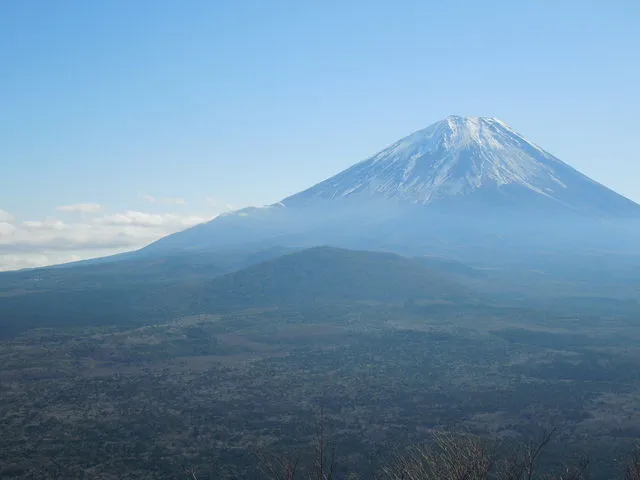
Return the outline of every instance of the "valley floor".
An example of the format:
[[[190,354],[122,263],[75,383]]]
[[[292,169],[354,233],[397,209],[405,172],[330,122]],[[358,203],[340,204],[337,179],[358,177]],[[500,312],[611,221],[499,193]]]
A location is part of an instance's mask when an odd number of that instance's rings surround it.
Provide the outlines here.
[[[363,478],[380,468],[397,448],[424,441],[433,430],[453,429],[507,442],[525,440],[546,427],[558,427],[558,437],[545,454],[544,464],[551,467],[582,454],[591,457],[592,478],[610,478],[620,472],[620,461],[640,434],[640,329],[634,318],[555,314],[523,308],[410,302],[406,304],[320,304],[297,308],[254,309],[223,315],[196,315],[148,326],[95,327],[82,329],[36,329],[0,343],[0,449],[3,453],[1,478],[183,478],[188,470],[198,471],[198,478],[246,478],[257,469],[256,452],[304,449],[313,442],[318,408],[322,406],[331,440],[337,444],[340,473],[359,472]]]

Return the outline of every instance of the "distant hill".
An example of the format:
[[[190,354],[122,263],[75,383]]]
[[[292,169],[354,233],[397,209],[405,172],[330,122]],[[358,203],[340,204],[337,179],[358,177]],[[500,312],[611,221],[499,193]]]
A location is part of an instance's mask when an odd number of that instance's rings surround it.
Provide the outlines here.
[[[356,301],[363,300],[386,301],[403,301],[414,298],[440,300],[459,300],[471,296],[470,290],[457,283],[445,274],[429,268],[413,260],[390,253],[359,251],[327,247],[315,247],[254,265],[240,271],[225,275],[204,284],[196,291],[191,292],[197,297],[191,308],[215,309],[331,301]]]
[[[156,284],[171,283],[178,279],[212,278],[231,271],[214,255],[194,254],[181,254],[154,258],[129,258],[113,262],[79,263],[10,272],[0,272],[0,295],[18,291],[78,291],[128,286],[133,287],[142,284]]]
[[[51,291],[59,292],[70,291],[82,291],[126,287],[135,289],[141,286],[154,286],[211,279],[248,266],[298,250],[293,248],[274,247],[269,249],[219,250],[215,251],[205,250],[183,251],[161,256],[120,255],[115,261],[88,260],[55,266],[4,272],[0,272],[0,296],[14,295],[17,293]]]
[[[202,258],[197,269],[192,260],[177,261],[177,265],[159,263],[156,271],[162,275],[162,281],[142,281],[145,274],[125,276],[123,266],[84,266],[86,273],[73,282],[70,272],[82,273],[80,268],[30,272],[41,275],[48,288],[0,289],[0,335],[10,335],[28,328],[116,324],[121,323],[147,323],[183,315],[267,306],[310,304],[316,302],[378,301],[387,302],[413,299],[436,300],[467,300],[472,294],[470,289],[459,284],[446,274],[427,267],[414,260],[389,253],[357,251],[325,247],[317,247],[272,258],[279,253],[279,249],[258,253],[243,262],[265,258],[270,259],[212,279],[220,271]],[[35,280],[20,272],[24,287]],[[204,271],[211,267],[210,277],[204,277]]]

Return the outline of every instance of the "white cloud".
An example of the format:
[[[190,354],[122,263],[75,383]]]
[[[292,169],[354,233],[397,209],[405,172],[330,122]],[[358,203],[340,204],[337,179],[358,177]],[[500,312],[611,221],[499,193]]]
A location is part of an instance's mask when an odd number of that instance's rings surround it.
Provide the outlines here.
[[[197,224],[211,220],[215,215],[196,214],[152,213],[131,210],[118,213],[89,217],[81,216],[79,221],[67,222],[54,218],[47,218],[40,220],[29,220],[18,223],[0,221],[0,270],[10,270],[55,264],[107,255],[140,248],[158,239]]]
[[[122,213],[111,215],[107,215],[97,219],[98,223],[113,225],[129,225],[141,227],[150,227],[183,228],[188,227],[211,220],[212,217],[193,215],[161,214],[146,213],[137,211],[127,211]]]
[[[206,213],[182,213],[168,212],[164,213],[129,210],[117,212],[104,212],[104,208],[96,203],[82,203],[58,206],[56,210],[61,213],[61,218],[49,217],[16,221],[15,217],[0,208],[0,271],[35,267],[56,264],[109,255],[138,249],[161,238],[200,223],[209,221],[219,214],[232,210],[232,207],[208,196],[202,204]],[[155,210],[159,205],[176,206],[183,206],[188,203],[180,198],[158,198],[146,195],[141,197],[153,205]],[[79,214],[62,216],[62,212]]]
[[[4,255],[0,254],[0,271],[6,271],[37,267],[45,265],[49,265],[65,263],[82,260],[84,258],[79,255],[71,254],[55,254],[51,255],[39,254],[28,254],[30,255],[18,254]]]
[[[78,204],[66,205],[57,207],[56,210],[63,212],[84,213],[97,213],[102,210],[102,206],[98,204],[94,203],[80,203]]]
[[[0,222],[6,223],[10,223],[13,222],[14,218],[11,214],[1,209],[0,210]]]
[[[141,195],[141,198],[150,203],[168,205],[185,205],[187,204],[186,200],[177,197],[159,198],[149,195]]]
[[[2,238],[7,237],[11,235],[15,232],[16,228],[13,224],[6,222],[0,222],[0,241],[2,241]]]
[[[21,223],[23,227],[29,230],[63,230],[66,226],[62,221],[55,219],[47,219],[43,221],[25,221]]]

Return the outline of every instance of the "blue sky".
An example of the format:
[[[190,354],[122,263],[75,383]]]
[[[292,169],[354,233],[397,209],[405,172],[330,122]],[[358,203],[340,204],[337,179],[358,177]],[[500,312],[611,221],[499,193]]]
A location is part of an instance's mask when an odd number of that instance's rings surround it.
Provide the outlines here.
[[[452,114],[497,116],[575,168],[640,202],[640,159],[637,152],[640,72],[640,2],[632,1],[413,1],[214,1],[112,0],[108,2],[12,0],[0,3],[0,256],[0,268],[14,268],[87,257],[135,247],[230,208],[274,202],[319,181],[372,154],[401,137]]]

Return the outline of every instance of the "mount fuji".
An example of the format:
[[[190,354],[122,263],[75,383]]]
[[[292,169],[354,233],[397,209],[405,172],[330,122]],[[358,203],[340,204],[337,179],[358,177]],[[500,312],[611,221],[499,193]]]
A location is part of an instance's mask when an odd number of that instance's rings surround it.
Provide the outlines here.
[[[385,248],[394,250],[432,251],[445,245],[468,245],[496,237],[519,246],[532,244],[543,245],[558,241],[570,249],[587,241],[601,249],[622,222],[632,222],[635,227],[640,216],[640,206],[591,179],[549,153],[496,118],[451,116],[401,139],[373,156],[320,183],[275,204],[259,208],[249,208],[223,215],[209,222],[164,238],[142,250],[147,253],[200,249],[239,248],[246,246],[311,246],[324,244],[347,247]]]
[[[282,201],[286,206],[296,206],[313,199],[330,199],[354,197],[366,198],[376,197],[426,205],[469,197],[492,196],[499,203],[530,201],[534,199],[549,201],[553,206],[617,215],[638,210],[638,205],[595,182],[528,140],[503,122],[495,118],[451,116],[398,141],[372,157],[313,187]]]

